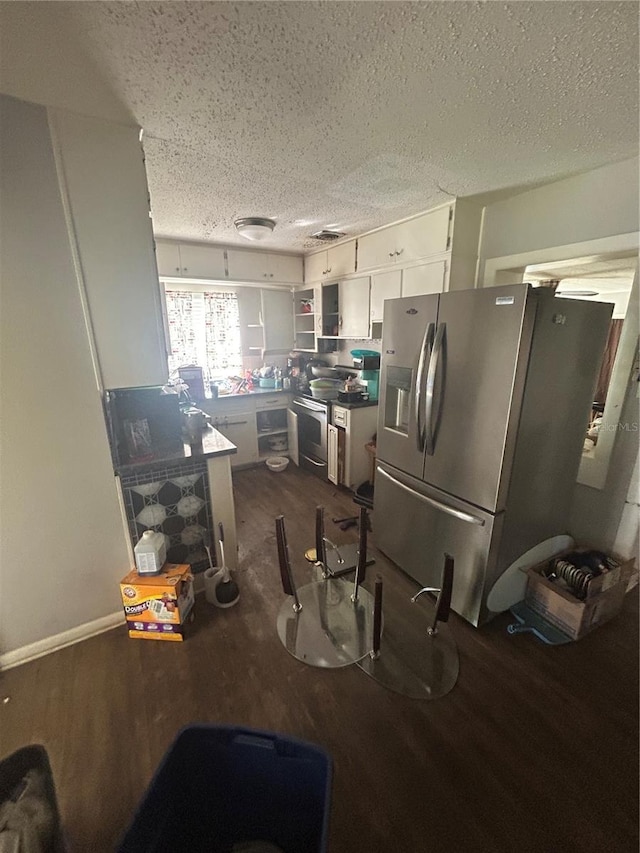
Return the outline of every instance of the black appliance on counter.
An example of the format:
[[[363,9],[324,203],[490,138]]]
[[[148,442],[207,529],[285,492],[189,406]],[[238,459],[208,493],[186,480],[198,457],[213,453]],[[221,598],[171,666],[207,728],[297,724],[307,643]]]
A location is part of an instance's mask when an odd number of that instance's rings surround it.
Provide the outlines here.
[[[114,467],[162,458],[182,448],[182,419],[178,394],[162,394],[162,386],[146,386],[129,388],[107,389],[104,393],[104,408]]]

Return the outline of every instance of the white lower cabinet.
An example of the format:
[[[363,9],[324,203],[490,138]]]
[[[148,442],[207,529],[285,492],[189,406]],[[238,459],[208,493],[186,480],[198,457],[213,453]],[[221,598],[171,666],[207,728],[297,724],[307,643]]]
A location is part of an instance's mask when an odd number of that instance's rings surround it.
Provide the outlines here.
[[[444,292],[446,288],[446,278],[447,270],[446,261],[442,260],[402,269],[402,297]]]
[[[338,485],[343,485],[354,491],[363,483],[370,480],[371,458],[365,446],[373,439],[377,429],[378,406],[349,409],[335,404],[332,408],[332,423],[329,427],[328,440],[328,479]],[[332,469],[335,473],[335,480],[332,476]]]
[[[339,485],[339,451],[338,428],[331,424],[328,427],[327,445],[328,465],[328,480],[334,484]]]
[[[232,468],[258,463],[258,447],[255,411],[240,411],[212,416],[212,426],[222,434],[237,447],[237,453],[231,457],[231,464]]]

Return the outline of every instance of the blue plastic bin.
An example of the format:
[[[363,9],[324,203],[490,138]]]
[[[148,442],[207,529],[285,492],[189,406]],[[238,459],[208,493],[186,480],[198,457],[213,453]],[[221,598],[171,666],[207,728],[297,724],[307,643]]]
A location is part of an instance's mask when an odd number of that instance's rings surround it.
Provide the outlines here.
[[[326,852],[332,776],[332,763],[329,753],[317,746],[270,732],[233,727],[193,725],[182,730],[164,757],[119,848],[119,853],[205,853],[228,853],[236,842],[259,841],[270,842],[288,853],[321,853]]]

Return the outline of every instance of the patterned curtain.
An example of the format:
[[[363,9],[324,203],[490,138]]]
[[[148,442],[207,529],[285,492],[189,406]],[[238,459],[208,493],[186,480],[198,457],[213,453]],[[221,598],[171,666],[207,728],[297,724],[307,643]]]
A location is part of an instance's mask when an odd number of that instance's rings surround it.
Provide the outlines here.
[[[207,365],[211,377],[218,375],[242,375],[242,359],[238,302],[237,294],[232,292],[204,292],[205,310],[204,315],[206,339],[206,355]]]
[[[176,291],[165,289],[171,351],[168,360],[170,374],[180,367],[195,365],[203,368],[205,381],[242,374],[242,359],[239,316],[237,295],[232,292],[216,292]]]
[[[178,367],[198,363],[198,351],[193,308],[194,297],[196,294],[185,291],[173,291],[166,289],[166,304],[171,350],[168,359],[169,372],[173,373]]]

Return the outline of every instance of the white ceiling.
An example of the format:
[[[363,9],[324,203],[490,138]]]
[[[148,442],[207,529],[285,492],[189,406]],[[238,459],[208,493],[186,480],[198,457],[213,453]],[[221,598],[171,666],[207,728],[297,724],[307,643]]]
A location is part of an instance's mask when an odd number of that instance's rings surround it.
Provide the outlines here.
[[[4,2],[0,4],[0,91],[30,100],[139,124],[144,130],[154,229],[159,236],[222,242],[241,242],[232,225],[236,217],[255,215],[274,217],[278,226],[264,246],[298,251],[316,245],[307,235],[325,226],[356,234],[439,204],[452,195],[466,196],[537,184],[638,154],[638,4],[634,2],[139,2]]]
[[[628,252],[621,255],[595,255],[555,262],[527,266],[524,275],[524,280],[533,281],[556,280],[560,282],[555,295],[570,298],[585,299],[589,301],[609,302],[614,304],[614,319],[625,318],[638,261],[637,253]]]

